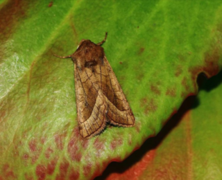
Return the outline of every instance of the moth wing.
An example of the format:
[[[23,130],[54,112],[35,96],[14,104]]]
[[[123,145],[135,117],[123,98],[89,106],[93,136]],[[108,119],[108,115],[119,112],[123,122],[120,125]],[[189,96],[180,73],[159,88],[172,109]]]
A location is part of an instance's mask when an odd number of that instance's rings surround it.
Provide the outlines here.
[[[91,137],[97,134],[103,130],[106,124],[106,118],[107,104],[101,89],[98,83],[96,76],[92,73],[92,69],[90,68],[84,68],[84,70],[79,70],[75,64],[75,89],[76,95],[77,113],[77,117],[79,125],[80,130],[80,134],[84,137]]]
[[[103,64],[98,64],[94,66],[86,67],[82,70],[79,70],[75,65],[75,87],[76,95],[77,113],[77,117],[80,129],[80,134],[84,137],[91,137],[99,133],[103,130],[106,125],[107,119],[112,124],[120,126],[128,127],[134,125],[135,119],[131,109],[122,90],[114,73],[106,57],[103,58]]]
[[[105,92],[105,98],[107,102],[108,108],[107,116],[111,124],[127,127],[133,126],[135,122],[135,118],[130,107],[128,102],[116,77],[106,57],[104,57],[104,64],[106,67],[108,74],[106,82],[106,86],[102,86],[103,92]]]

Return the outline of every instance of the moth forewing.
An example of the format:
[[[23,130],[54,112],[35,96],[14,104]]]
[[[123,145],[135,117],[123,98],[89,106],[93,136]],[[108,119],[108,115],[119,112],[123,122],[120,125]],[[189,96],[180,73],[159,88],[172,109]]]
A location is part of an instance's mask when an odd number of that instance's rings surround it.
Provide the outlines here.
[[[89,40],[82,40],[76,51],[72,55],[66,56],[55,56],[62,58],[71,58],[75,64],[75,87],[77,110],[77,118],[81,135],[85,138],[88,138],[100,133],[105,127],[107,122],[109,122],[112,124],[120,126],[127,127],[133,126],[135,122],[135,118],[123,92],[113,71],[106,57],[105,56],[103,48],[101,46],[105,41],[107,36],[107,32],[104,40],[97,44],[95,44]]]

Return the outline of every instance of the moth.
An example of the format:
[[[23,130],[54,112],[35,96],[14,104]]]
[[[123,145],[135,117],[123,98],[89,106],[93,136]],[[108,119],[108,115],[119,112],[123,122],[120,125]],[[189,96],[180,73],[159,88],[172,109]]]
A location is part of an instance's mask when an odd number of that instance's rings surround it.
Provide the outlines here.
[[[107,122],[113,125],[121,126],[126,127],[130,127],[134,125],[135,119],[131,109],[124,94],[112,69],[105,55],[104,50],[101,46],[106,40],[107,36],[107,32],[103,41],[96,44],[88,40],[82,40],[74,53],[70,55],[66,56],[56,56],[60,58],[71,58],[74,64],[75,89],[77,110],[77,118],[79,126],[80,133],[84,138],[88,138],[96,135],[100,133],[106,127]]]

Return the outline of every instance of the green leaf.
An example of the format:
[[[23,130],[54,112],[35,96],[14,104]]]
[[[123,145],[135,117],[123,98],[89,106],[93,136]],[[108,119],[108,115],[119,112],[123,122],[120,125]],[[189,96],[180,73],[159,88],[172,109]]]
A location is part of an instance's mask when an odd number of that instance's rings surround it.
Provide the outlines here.
[[[222,4],[220,0],[199,2],[199,1],[186,2],[164,1],[147,1],[131,2],[124,0],[118,2],[108,1],[55,1],[51,2],[29,1],[0,1],[0,33],[0,86],[0,148],[0,179],[30,179],[34,178],[43,179],[91,179],[100,174],[111,161],[121,161],[141,145],[149,136],[157,134],[171,114],[178,109],[183,100],[190,94],[197,93],[196,76],[201,72],[205,72],[209,77],[218,73],[222,66],[221,51],[221,36]],[[131,106],[137,120],[134,128],[107,127],[102,134],[87,140],[80,138],[76,116],[76,111],[73,66],[71,61],[56,58],[52,54],[67,55],[73,53],[81,39],[89,39],[96,43],[102,40],[106,31],[108,32],[108,38],[104,46],[106,55],[114,71]]]
[[[174,115],[156,137],[147,140],[141,148],[124,161],[118,164],[110,164],[102,177],[96,179],[116,180],[133,179],[145,180],[150,179],[158,180],[161,179],[163,180],[176,179],[191,179],[200,180],[205,179],[214,180],[221,179],[221,170],[222,168],[221,163],[222,159],[221,146],[222,141],[220,137],[222,131],[221,122],[222,117],[221,110],[221,103],[222,99],[221,95],[222,89],[222,70],[218,75],[212,78],[205,83],[197,97],[189,97],[183,104],[177,114]],[[132,166],[129,165],[134,162]]]

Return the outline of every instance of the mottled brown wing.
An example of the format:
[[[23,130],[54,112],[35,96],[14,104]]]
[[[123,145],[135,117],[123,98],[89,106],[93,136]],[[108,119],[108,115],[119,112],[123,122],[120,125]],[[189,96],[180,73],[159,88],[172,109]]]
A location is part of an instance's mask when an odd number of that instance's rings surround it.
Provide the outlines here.
[[[107,83],[107,87],[105,88],[109,90],[108,91],[104,89],[103,88],[103,92],[106,92],[106,97],[104,98],[108,99],[108,109],[107,116],[110,122],[111,123],[115,125],[126,127],[129,127],[134,125],[135,121],[135,119],[131,109],[126,98],[118,81],[106,57],[104,57],[104,65],[105,65],[108,72],[108,76],[106,81]]]
[[[105,127],[106,123],[106,118],[105,113],[106,115],[107,106],[103,97],[101,89],[98,84],[95,76],[92,72],[91,68],[84,68],[86,69],[80,71],[75,65],[75,89],[76,95],[77,113],[77,117],[79,125],[80,130],[80,134],[84,137],[90,137],[97,134],[98,133]]]
[[[106,121],[110,121],[111,123],[116,125],[129,127],[133,125],[135,120],[131,110],[128,103],[126,99],[111,67],[105,56],[104,58],[104,62],[105,63],[83,68],[85,69],[80,70],[75,66],[75,87],[76,93],[77,115],[78,121],[80,129],[80,134],[84,137],[90,137],[95,135],[101,132],[104,128],[106,124]]]

